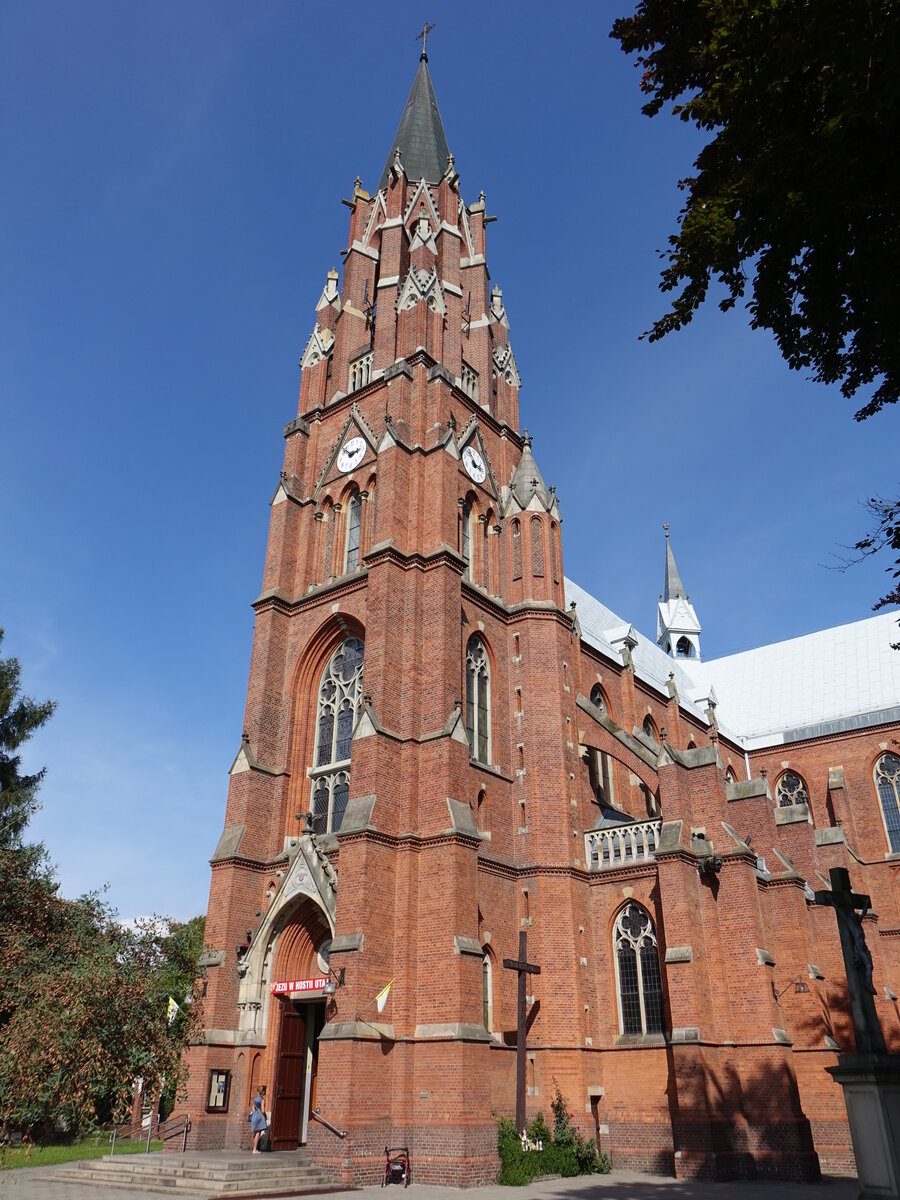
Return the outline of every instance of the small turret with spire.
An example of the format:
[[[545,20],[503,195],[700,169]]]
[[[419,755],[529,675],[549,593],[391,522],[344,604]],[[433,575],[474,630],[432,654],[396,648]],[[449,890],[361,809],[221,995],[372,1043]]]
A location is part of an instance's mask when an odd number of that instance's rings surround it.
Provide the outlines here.
[[[657,642],[671,657],[700,660],[700,641],[701,625],[684,587],[674,556],[670,540],[669,525],[667,521],[663,526],[666,540],[664,589],[658,605],[657,624]]]

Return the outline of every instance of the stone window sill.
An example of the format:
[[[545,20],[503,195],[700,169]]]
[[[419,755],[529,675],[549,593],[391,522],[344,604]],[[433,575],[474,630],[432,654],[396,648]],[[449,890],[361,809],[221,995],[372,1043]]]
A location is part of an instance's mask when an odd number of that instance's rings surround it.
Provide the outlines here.
[[[629,1035],[620,1035],[614,1039],[614,1046],[623,1048],[630,1047],[664,1047],[667,1043],[667,1039],[665,1033],[651,1033],[653,1034]]]

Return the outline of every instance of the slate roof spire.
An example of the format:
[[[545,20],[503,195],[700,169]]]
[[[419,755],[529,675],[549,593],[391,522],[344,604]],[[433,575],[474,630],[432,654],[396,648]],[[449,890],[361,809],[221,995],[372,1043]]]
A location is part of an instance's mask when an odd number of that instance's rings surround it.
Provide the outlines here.
[[[657,644],[674,657],[700,660],[700,634],[702,630],[697,614],[687,595],[675,561],[669,538],[669,524],[664,522],[666,542],[666,559],[664,592],[659,601],[657,617]]]
[[[527,509],[533,497],[537,496],[538,500],[545,510],[550,511],[554,500],[544,482],[531,449],[532,439],[526,428],[523,438],[523,449],[520,461],[513,473],[510,485],[510,491],[521,509]]]
[[[666,545],[665,581],[663,600],[668,602],[679,598],[686,598],[686,593],[674,557],[669,538],[669,525],[666,521],[664,525]]]
[[[423,46],[418,69],[379,184],[379,190],[386,186],[397,149],[400,151],[400,159],[408,179],[417,180],[423,178],[430,183],[439,183],[445,172],[450,153],[427,63],[428,59]]]

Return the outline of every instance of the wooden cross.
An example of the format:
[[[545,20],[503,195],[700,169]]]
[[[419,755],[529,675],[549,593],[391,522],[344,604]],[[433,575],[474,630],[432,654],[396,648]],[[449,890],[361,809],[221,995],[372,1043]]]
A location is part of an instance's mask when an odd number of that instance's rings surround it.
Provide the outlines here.
[[[427,61],[426,45],[427,41],[427,34],[436,26],[432,23],[430,24],[426,22],[421,33],[416,35],[416,40],[422,40],[423,44],[420,61]]]
[[[517,1035],[516,1110],[516,1130],[520,1135],[525,1131],[526,1063],[526,1042],[528,1030],[537,1012],[537,1003],[532,1008],[531,1021],[527,1020],[526,1009],[526,988],[527,976],[531,974],[540,974],[540,966],[528,963],[526,949],[527,934],[524,930],[519,933],[519,959],[503,959],[503,967],[518,972]]]
[[[875,992],[872,982],[872,959],[866,944],[861,919],[856,910],[862,910],[863,916],[871,907],[870,897],[852,893],[848,869],[834,866],[830,870],[831,890],[815,892],[815,904],[829,906],[835,910],[848,985],[858,1055],[886,1055],[886,1045],[873,1000]]]

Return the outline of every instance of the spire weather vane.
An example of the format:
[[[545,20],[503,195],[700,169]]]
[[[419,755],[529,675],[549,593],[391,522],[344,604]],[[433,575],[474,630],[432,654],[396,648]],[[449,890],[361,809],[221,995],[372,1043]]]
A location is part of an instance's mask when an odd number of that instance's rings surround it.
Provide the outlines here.
[[[435,24],[426,22],[421,32],[416,35],[416,40],[422,40],[423,45],[421,54],[420,61],[428,62],[426,47],[428,33],[435,27]]]

